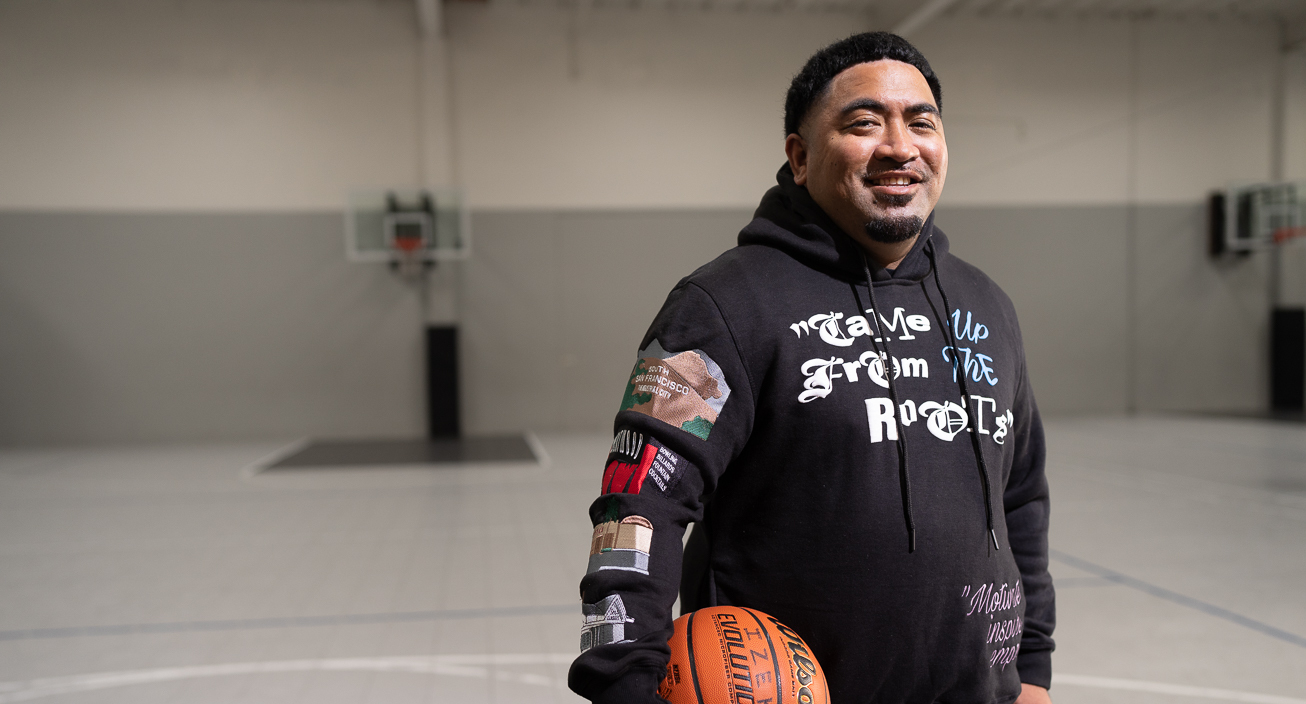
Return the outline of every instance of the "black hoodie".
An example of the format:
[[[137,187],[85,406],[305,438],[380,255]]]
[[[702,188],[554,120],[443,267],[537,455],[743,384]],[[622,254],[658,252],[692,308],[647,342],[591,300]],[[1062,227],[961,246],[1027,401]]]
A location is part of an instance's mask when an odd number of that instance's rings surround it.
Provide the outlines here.
[[[1009,298],[982,272],[948,253],[948,240],[930,218],[910,253],[894,271],[867,265],[860,248],[818,207],[786,166],[731,250],[686,277],[673,290],[645,337],[615,425],[616,435],[599,496],[590,511],[595,530],[588,572],[580,584],[585,617],[580,654],[568,678],[576,693],[599,702],[652,702],[667,664],[672,607],[681,578],[683,532],[690,521],[703,537],[701,568],[684,592],[686,605],[729,604],[758,608],[795,630],[809,643],[827,676],[834,703],[984,704],[1012,702],[1022,683],[1050,685],[1054,595],[1047,567],[1048,494],[1042,426],[1029,384],[1018,321]]]

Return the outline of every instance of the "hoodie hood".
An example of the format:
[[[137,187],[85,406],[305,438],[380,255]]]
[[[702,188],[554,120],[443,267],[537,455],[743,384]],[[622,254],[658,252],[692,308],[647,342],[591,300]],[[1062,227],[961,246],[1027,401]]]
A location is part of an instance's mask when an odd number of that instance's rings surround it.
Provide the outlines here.
[[[790,167],[786,162],[777,173],[777,185],[766,192],[754,214],[754,219],[739,233],[738,245],[764,245],[783,251],[803,263],[844,279],[859,280],[863,279],[863,254],[860,246],[837,225],[812,198],[806,187],[796,184]],[[896,269],[872,269],[872,278],[877,283],[894,281],[918,282],[931,271],[931,263],[924,250],[927,243],[932,242],[936,255],[949,251],[947,238],[934,224],[934,212],[930,213],[914,246]]]

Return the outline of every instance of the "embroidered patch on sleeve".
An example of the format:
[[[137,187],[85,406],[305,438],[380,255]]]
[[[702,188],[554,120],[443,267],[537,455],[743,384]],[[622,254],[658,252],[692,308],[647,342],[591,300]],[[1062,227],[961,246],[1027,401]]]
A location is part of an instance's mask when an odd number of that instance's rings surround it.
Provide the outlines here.
[[[705,352],[698,350],[671,352],[664,349],[655,338],[639,355],[627,386],[620,410],[630,410],[650,416],[706,440],[730,394],[730,389],[720,368]]]
[[[630,430],[620,430],[613,441],[604,474],[601,493],[639,493],[657,450],[653,443],[647,441],[644,435]]]
[[[658,453],[654,456],[647,475],[663,493],[668,492],[676,486],[684,474],[689,462],[679,455],[658,443]],[[656,444],[655,440],[649,444]]]
[[[580,641],[580,651],[583,653],[594,647],[608,644],[630,642],[625,636],[625,624],[634,622],[633,618],[628,617],[624,602],[619,594],[613,594],[595,603],[581,603],[584,621]]]
[[[640,493],[646,479],[650,477],[661,492],[666,493],[678,483],[688,461],[656,440],[631,430],[624,429],[619,431],[613,441],[602,483],[602,493]]]
[[[619,521],[610,521],[601,523],[594,528],[591,545],[587,574],[608,570],[632,571],[647,575],[653,530],[651,522],[640,516],[631,516]]]

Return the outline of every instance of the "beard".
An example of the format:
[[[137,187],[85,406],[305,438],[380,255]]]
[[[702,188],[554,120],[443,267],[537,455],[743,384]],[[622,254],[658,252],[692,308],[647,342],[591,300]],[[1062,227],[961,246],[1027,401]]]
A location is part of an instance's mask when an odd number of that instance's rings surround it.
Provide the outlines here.
[[[867,222],[864,226],[865,231],[872,241],[887,244],[896,244],[910,239],[920,233],[924,223],[920,216],[911,216],[885,217]]]
[[[915,237],[923,228],[923,218],[913,215],[885,215],[879,218],[867,221],[864,225],[864,230],[872,241],[887,244],[897,244]],[[880,206],[889,208],[904,207],[910,204],[916,194],[885,194],[875,196],[875,202]]]

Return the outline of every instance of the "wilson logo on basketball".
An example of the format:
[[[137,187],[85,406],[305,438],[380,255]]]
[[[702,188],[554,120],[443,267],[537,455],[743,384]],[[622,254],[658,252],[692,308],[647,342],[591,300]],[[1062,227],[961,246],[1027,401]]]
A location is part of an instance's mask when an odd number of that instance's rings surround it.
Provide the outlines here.
[[[806,645],[796,633],[768,615],[747,608],[723,606],[702,609],[676,619],[670,645],[671,655],[667,673],[659,688],[659,695],[673,704],[829,704],[828,690],[820,667]]]
[[[800,688],[796,693],[796,699],[799,704],[812,704],[814,700],[810,687],[818,676],[819,670],[801,638],[794,632],[769,615],[767,619],[772,622],[781,633],[786,636],[786,644],[795,667],[795,676]],[[820,684],[824,687],[824,680],[822,675]]]

